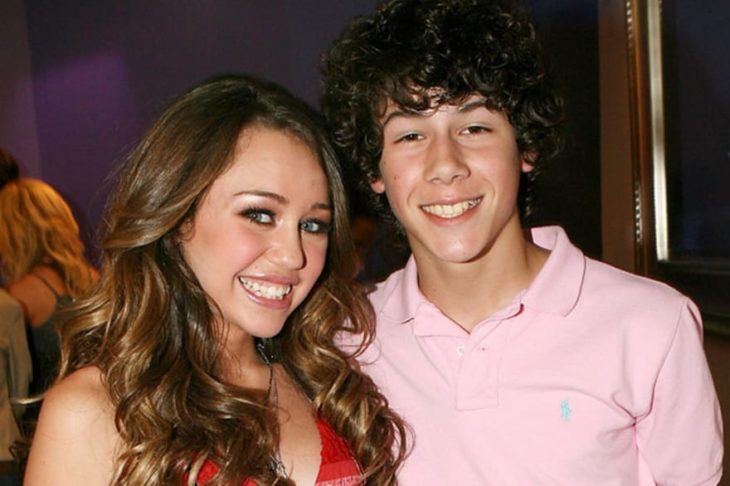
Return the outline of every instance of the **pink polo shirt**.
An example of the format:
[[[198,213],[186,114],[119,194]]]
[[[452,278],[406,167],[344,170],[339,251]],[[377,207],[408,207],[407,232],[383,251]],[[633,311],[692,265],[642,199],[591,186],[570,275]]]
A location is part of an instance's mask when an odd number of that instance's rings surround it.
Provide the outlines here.
[[[377,318],[377,338],[359,359],[364,369],[380,387],[394,409],[406,419],[415,434],[412,451],[399,477],[401,486],[448,485],[716,485],[721,476],[722,428],[718,403],[702,347],[699,311],[688,298],[660,283],[632,275],[583,256],[559,227],[544,227],[532,230],[534,242],[552,253],[531,287],[519,294],[510,305],[481,322],[470,335],[447,318],[419,292],[414,259],[383,282],[371,296]]]

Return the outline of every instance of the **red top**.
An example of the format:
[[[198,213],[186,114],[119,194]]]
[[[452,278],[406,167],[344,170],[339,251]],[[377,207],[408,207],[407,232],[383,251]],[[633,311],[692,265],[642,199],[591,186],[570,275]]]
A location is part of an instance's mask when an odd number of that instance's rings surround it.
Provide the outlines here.
[[[350,452],[349,448],[342,438],[338,435],[324,419],[317,417],[316,421],[321,443],[321,461],[315,486],[360,486],[364,484],[361,480],[359,467]],[[206,461],[202,467],[198,476],[197,484],[201,486],[213,478],[219,469],[217,465],[211,461]],[[258,486],[254,481],[246,479],[241,486]]]

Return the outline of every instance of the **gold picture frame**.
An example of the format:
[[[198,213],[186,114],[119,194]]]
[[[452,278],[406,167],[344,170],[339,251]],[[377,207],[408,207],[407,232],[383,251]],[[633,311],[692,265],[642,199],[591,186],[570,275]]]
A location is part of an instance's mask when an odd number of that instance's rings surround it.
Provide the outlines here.
[[[700,307],[708,329],[730,334],[730,261],[698,257],[677,259],[673,256],[669,218],[679,216],[670,214],[671,189],[668,183],[666,130],[665,121],[667,102],[665,98],[663,61],[668,52],[663,44],[663,14],[661,0],[627,0],[625,4],[626,38],[628,57],[629,116],[631,137],[631,166],[633,185],[634,271],[670,283],[691,297]]]

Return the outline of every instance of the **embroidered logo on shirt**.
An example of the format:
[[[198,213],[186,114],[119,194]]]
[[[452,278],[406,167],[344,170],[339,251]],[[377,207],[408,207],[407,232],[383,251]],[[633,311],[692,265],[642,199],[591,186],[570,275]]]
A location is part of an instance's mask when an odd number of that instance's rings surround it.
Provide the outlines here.
[[[570,400],[566,399],[562,401],[560,405],[561,409],[561,419],[565,422],[566,422],[570,421],[572,412],[569,401]]]

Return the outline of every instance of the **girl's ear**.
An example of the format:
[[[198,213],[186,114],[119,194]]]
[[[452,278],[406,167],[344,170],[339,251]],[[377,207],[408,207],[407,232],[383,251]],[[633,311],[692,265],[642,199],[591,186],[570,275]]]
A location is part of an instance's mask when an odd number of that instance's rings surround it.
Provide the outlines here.
[[[189,218],[182,222],[174,234],[175,243],[178,244],[191,238],[194,230],[193,218]]]

